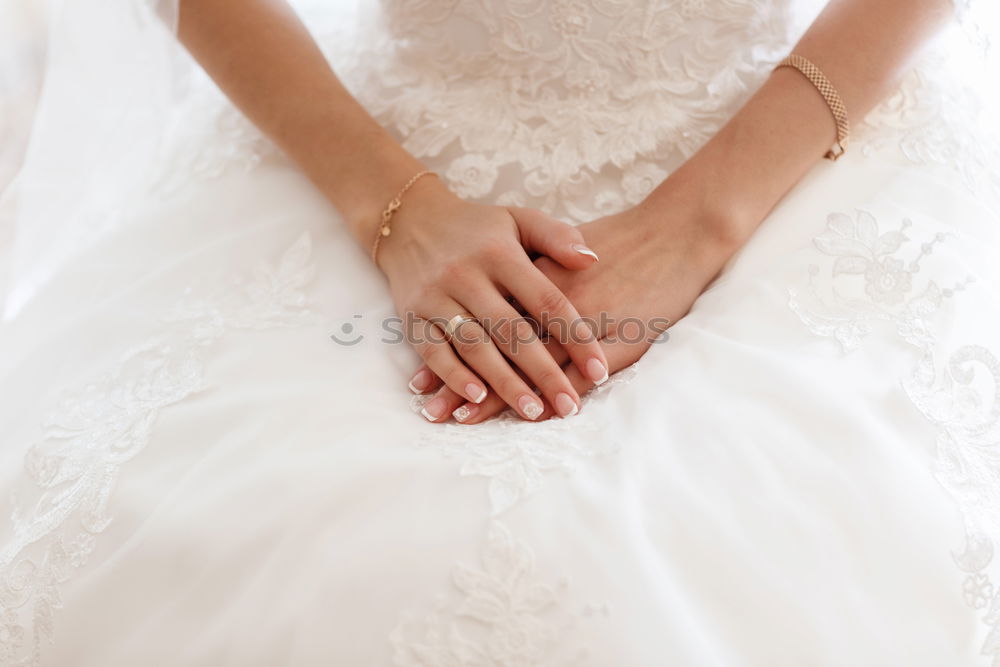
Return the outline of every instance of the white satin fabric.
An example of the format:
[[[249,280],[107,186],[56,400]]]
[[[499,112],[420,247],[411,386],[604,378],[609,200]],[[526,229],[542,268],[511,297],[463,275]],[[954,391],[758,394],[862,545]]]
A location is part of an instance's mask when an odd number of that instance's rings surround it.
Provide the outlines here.
[[[383,282],[315,189],[169,48],[169,30],[132,16],[145,30],[147,80],[123,66],[138,87],[128,117],[113,147],[88,136],[93,153],[67,158],[65,173],[54,169],[57,144],[30,143],[21,175],[0,207],[17,225],[6,320],[0,331],[0,498],[7,502],[0,545],[0,665],[385,665],[525,667],[531,665],[1000,665],[1000,594],[993,555],[1000,504],[1000,276],[995,259],[1000,242],[989,136],[968,134],[982,101],[933,56],[864,124],[855,147],[838,163],[821,162],[794,188],[666,340],[587,399],[580,416],[536,425],[505,417],[474,427],[431,425],[417,415],[405,384],[417,361],[410,348],[392,342],[392,306]],[[776,35],[792,44],[817,3],[572,0],[461,2],[383,3],[355,42],[344,36],[345,15],[318,4],[304,13],[333,62],[376,116],[463,195],[491,202],[514,196],[575,220],[623,206],[682,161],[764,78],[782,49],[747,46]],[[609,43],[615,29],[655,36],[668,29],[685,44],[707,34],[745,59],[714,70],[689,65],[686,91],[673,52],[634,83],[670,83],[678,105],[651,147],[627,123],[607,127],[593,145],[585,122],[559,124],[557,112],[581,106],[654,120],[672,99],[656,85],[624,95],[632,60],[596,60],[571,47],[563,61],[510,56],[512,34],[550,54],[586,34]],[[508,124],[476,134],[477,116],[461,111],[501,80],[511,83],[556,62],[532,95],[511,92]],[[497,53],[482,81],[436,53],[443,33],[474,62],[484,47]],[[62,181],[83,173],[83,212],[55,193]],[[41,127],[61,127],[67,112],[43,93]],[[71,240],[44,241],[68,220],[95,220]],[[741,10],[773,34],[728,30]],[[365,50],[387,42],[403,55],[372,61]],[[526,132],[539,132],[537,149],[510,151]],[[620,153],[605,155],[600,142],[615,132]],[[99,97],[80,113],[100,116]]]

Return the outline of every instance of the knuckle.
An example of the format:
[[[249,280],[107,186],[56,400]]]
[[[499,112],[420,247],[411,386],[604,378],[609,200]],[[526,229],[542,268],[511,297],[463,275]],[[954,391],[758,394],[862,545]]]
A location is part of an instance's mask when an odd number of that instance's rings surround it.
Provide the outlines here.
[[[505,348],[509,348],[512,344],[515,338],[516,330],[515,323],[518,318],[502,317],[494,322],[492,329],[492,335],[499,345]]]
[[[445,289],[456,284],[464,281],[468,273],[468,269],[465,263],[458,260],[443,263],[438,269],[434,282],[435,286],[440,289]]]
[[[534,328],[530,322],[524,318],[518,318],[512,323],[513,335],[510,344],[515,353],[519,346],[531,344],[537,340],[537,336]]]
[[[458,335],[452,340],[452,344],[459,355],[464,358],[468,358],[473,356],[481,349],[484,343],[480,337],[468,335]]]
[[[511,244],[507,239],[499,238],[489,238],[484,241],[480,248],[480,255],[483,260],[492,264],[502,263],[509,258],[511,251]]]
[[[414,287],[412,293],[404,305],[407,312],[413,313],[420,312],[422,304],[433,303],[438,291],[435,285],[425,283]]]
[[[513,373],[508,371],[501,374],[501,376],[490,383],[495,389],[498,395],[502,397],[512,397],[520,393],[522,383],[516,377]]]
[[[539,295],[538,305],[542,316],[550,316],[557,315],[565,311],[569,303],[567,298],[560,290],[553,288],[548,288]]]
[[[561,386],[565,377],[562,371],[549,365],[547,365],[536,373],[536,381],[539,387],[553,387],[557,385]]]
[[[449,387],[464,387],[466,376],[466,372],[465,367],[459,364],[455,364],[441,379]]]
[[[448,352],[443,345],[427,342],[422,344],[422,349],[421,354],[428,366],[434,369],[441,369],[446,367],[451,360]]]
[[[412,346],[420,357],[426,362],[430,359],[433,353],[431,349],[431,344],[425,341],[414,339],[410,341]]]
[[[408,341],[420,354],[426,358],[441,341],[439,330],[432,320],[421,319],[413,323],[409,329],[408,337]]]

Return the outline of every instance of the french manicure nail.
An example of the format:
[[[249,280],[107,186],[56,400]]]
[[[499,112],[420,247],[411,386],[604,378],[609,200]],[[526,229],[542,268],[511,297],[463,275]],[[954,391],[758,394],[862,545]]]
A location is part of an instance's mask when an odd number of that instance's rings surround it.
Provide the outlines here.
[[[555,402],[555,406],[558,412],[561,417],[566,417],[574,415],[578,413],[578,407],[576,403],[570,395],[566,393],[559,393],[556,397]]]
[[[572,244],[572,249],[578,253],[592,257],[595,261],[599,261],[599,257],[593,250],[586,246],[582,244]]]
[[[465,389],[467,398],[476,404],[482,403],[485,399],[487,395],[487,391],[485,388],[474,383],[467,384]]]
[[[436,398],[432,400],[421,410],[421,414],[430,421],[434,422],[440,419],[444,414],[446,410],[446,401],[442,398]]]
[[[586,369],[588,375],[595,385],[602,385],[608,378],[608,371],[606,366],[597,358],[592,358],[586,362]]]
[[[533,421],[539,418],[543,411],[542,405],[533,396],[525,395],[518,400],[518,406],[522,413],[529,419]]]
[[[477,414],[479,410],[479,406],[474,404],[463,404],[463,405],[454,410],[452,414],[456,421],[463,423]]]
[[[408,388],[415,394],[420,394],[428,387],[431,379],[429,370],[425,369],[422,369],[415,374],[409,383]]]

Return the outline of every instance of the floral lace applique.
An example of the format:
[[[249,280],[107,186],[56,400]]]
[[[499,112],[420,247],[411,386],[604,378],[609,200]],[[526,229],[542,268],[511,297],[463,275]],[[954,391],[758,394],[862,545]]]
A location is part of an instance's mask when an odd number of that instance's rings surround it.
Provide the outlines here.
[[[996,535],[1000,535],[1000,358],[982,346],[966,345],[954,352],[939,372],[929,355],[924,357],[904,386],[912,402],[938,430],[935,457],[935,473],[938,480],[959,502],[965,521],[966,543],[961,552],[954,554],[955,563],[966,575],[962,590],[966,602],[972,609],[985,610],[983,620],[990,628],[981,653],[992,657],[994,667],[1000,666],[1000,590],[995,583],[1000,575],[1000,564],[994,561]]]
[[[390,635],[395,664],[400,667],[531,667],[537,665],[563,665],[578,664],[586,658],[586,646],[565,646],[559,640],[580,619],[567,608],[568,582],[564,579],[549,583],[536,574],[535,555],[528,546],[514,538],[503,524],[492,520],[480,555],[481,567],[475,568],[457,562],[452,571],[452,581],[458,595],[440,595],[433,610],[421,620],[407,612]],[[594,605],[586,605],[580,613],[579,617],[594,617]],[[606,615],[608,611],[607,605],[598,605],[596,609]]]
[[[856,349],[879,321],[892,324],[902,339],[923,349],[932,342],[932,327],[930,319],[940,307],[944,299],[965,288],[971,277],[953,287],[942,288],[930,279],[918,287],[917,277],[922,259],[931,254],[935,246],[948,238],[940,232],[916,248],[906,244],[910,241],[906,233],[912,222],[905,218],[898,228],[881,233],[878,222],[871,213],[861,210],[853,217],[841,212],[828,215],[826,231],[814,239],[814,245],[824,254],[836,258],[831,267],[829,280],[820,280],[820,266],[809,265],[809,277],[806,296],[794,288],[790,290],[789,306],[815,334],[834,337],[848,351]],[[857,289],[838,290],[835,279],[859,281],[867,298],[857,298]],[[821,294],[821,283],[830,285],[828,295]]]
[[[604,384],[594,389],[584,400],[584,408],[579,415],[564,419],[551,419],[541,424],[527,421],[509,410],[479,425],[467,426],[452,424],[437,425],[433,431],[425,431],[416,442],[416,446],[435,449],[448,457],[462,458],[459,475],[487,477],[489,481],[488,494],[492,516],[496,516],[509,509],[538,489],[546,473],[554,471],[571,472],[582,459],[617,452],[621,445],[587,412],[595,411],[613,387],[631,381],[637,370],[632,366],[616,373]],[[431,396],[414,396],[410,407],[417,413]]]
[[[981,88],[954,77],[948,53],[938,49],[927,54],[918,66],[905,75],[897,88],[856,126],[855,146],[865,155],[872,156],[887,150],[896,151],[911,163],[956,172],[970,192],[1000,208],[1000,174],[994,167],[1000,160],[1000,141],[995,126],[996,111],[985,101]]]
[[[637,198],[646,175],[661,179],[709,138],[762,80],[791,44],[794,19],[785,0],[537,0],[441,0],[414,2],[383,0],[382,24],[373,26],[358,65],[338,68],[354,92],[384,126],[392,129],[410,152],[438,168],[452,188],[465,196],[492,200],[521,192],[522,203],[583,220]],[[638,172],[623,179],[620,170]],[[651,175],[650,162],[661,166]]]
[[[37,664],[45,643],[54,640],[54,614],[61,605],[60,588],[79,569],[86,566],[98,538],[112,520],[109,505],[121,468],[147,446],[160,411],[205,389],[204,375],[208,349],[230,329],[292,326],[310,321],[312,316],[304,289],[313,276],[310,236],[303,234],[273,266],[264,264],[212,299],[193,301],[186,295],[174,312],[163,319],[164,330],[149,341],[125,353],[113,370],[59,399],[44,422],[42,438],[28,447],[24,460],[26,499],[16,498],[12,519],[13,535],[0,552],[0,664]]]
[[[906,256],[907,230],[913,224],[905,220],[898,229],[881,233],[873,215],[860,210],[854,218],[836,212],[828,217],[827,230],[813,240],[819,251],[834,258],[822,281],[831,283],[850,278],[863,281],[863,298],[857,285],[846,295],[831,286],[828,298],[819,293],[820,267],[810,265],[808,297],[814,305],[806,306],[797,289],[790,290],[789,306],[813,333],[837,339],[847,353],[858,347],[879,320],[893,324],[889,333],[914,349],[918,355],[912,374],[900,381],[910,401],[937,430],[933,467],[936,478],[954,497],[964,516],[967,542],[961,552],[954,554],[955,562],[966,575],[961,593],[971,608],[985,611],[983,619],[990,629],[981,651],[1000,667],[1000,591],[996,583],[1000,564],[994,561],[995,541],[1000,533],[1000,360],[995,353],[979,345],[963,345],[949,355],[943,366],[935,318],[944,299],[965,288],[973,279],[967,277],[954,288],[942,288],[929,279],[918,289],[915,279],[922,258],[932,253],[935,244],[946,240],[946,235],[939,233]]]

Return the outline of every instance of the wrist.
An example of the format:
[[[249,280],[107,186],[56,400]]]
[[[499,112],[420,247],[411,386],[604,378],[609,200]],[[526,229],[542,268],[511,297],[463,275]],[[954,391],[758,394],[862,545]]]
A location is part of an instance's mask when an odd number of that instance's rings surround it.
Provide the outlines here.
[[[391,281],[397,272],[393,268],[406,264],[412,258],[430,255],[440,243],[442,232],[440,225],[450,218],[450,212],[463,202],[435,175],[427,174],[416,181],[400,198],[400,206],[391,217],[388,236],[381,236],[374,260],[376,265]],[[368,250],[372,248],[381,223],[381,215],[392,196],[390,196],[375,216],[377,223],[367,240]]]
[[[690,248],[704,263],[721,266],[748,240],[757,225],[739,204],[738,200],[717,190],[713,178],[697,169],[689,162],[672,174],[636,207],[639,231],[642,240],[655,246],[658,243],[676,243],[678,233],[684,236]],[[664,227],[665,220],[669,220],[669,228]]]
[[[355,238],[366,250],[370,249],[381,224],[381,215],[391,200],[412,176],[427,168],[387,135],[373,138],[366,146],[364,153],[349,161],[352,167],[332,170],[328,177],[320,180],[319,185],[326,198],[334,205]]]
[[[692,217],[701,221],[705,232],[731,254],[745,243],[778,202],[822,156],[835,136],[835,129],[829,109],[807,79],[789,68],[780,68],[774,72],[764,84],[718,133],[646,198],[651,206],[676,206],[676,194],[680,191]]]

